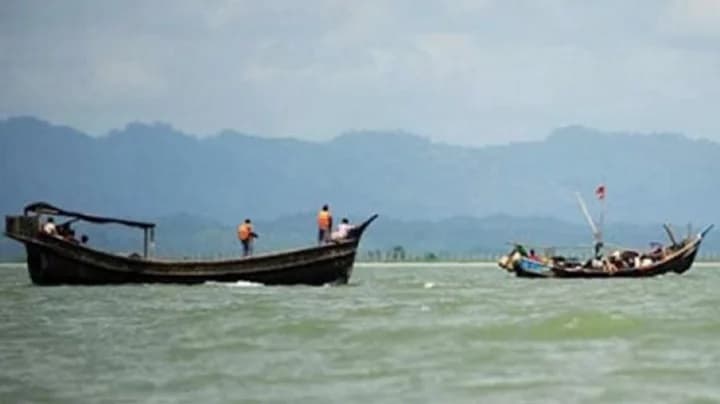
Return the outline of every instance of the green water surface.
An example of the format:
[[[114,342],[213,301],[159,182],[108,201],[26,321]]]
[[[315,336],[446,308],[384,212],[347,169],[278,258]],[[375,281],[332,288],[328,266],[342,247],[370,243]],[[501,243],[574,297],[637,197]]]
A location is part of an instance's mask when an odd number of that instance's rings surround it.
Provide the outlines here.
[[[613,403],[720,402],[720,267],[694,268],[686,274],[647,279],[580,280],[530,280],[513,278],[494,267],[452,266],[356,266],[350,285],[341,287],[267,287],[245,284],[209,284],[198,286],[32,287],[24,266],[0,265],[0,403],[35,402],[97,403],[106,402],[195,403],[243,402],[362,403],[401,402],[426,403],[499,403],[554,402]]]

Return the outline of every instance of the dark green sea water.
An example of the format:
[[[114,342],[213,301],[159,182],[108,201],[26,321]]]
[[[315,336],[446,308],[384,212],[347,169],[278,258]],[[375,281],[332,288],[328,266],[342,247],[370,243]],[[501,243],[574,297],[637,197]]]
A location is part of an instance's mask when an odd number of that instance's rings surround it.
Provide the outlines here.
[[[649,403],[720,402],[720,267],[695,267],[687,275],[635,280],[526,280],[513,278],[494,268],[453,266],[417,267],[357,267],[350,286],[321,288],[210,284],[200,286],[32,287],[22,266],[0,266],[0,403],[33,402],[95,403],[106,402],[198,403],[235,402],[374,403],[387,402],[466,403],[578,402],[589,403]]]

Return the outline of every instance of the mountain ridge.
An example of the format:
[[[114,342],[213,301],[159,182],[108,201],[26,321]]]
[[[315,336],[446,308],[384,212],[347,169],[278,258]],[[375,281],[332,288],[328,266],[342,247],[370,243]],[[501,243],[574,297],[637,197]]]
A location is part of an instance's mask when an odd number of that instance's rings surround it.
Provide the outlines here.
[[[671,221],[712,222],[719,218],[712,208],[720,196],[713,173],[720,171],[720,144],[669,133],[645,135],[601,131],[576,125],[565,126],[551,133],[545,140],[479,147],[449,145],[402,131],[349,131],[327,141],[314,142],[288,138],[265,138],[227,129],[202,139],[162,123],[149,124],[134,122],[100,136],[87,135],[68,126],[54,125],[31,116],[0,120],[0,181],[5,185],[0,207],[4,211],[16,210],[29,201],[44,200],[77,209],[144,218],[182,212],[222,219],[248,216],[269,219],[314,208],[328,202],[340,211],[378,213],[407,220],[438,219],[464,215],[480,217],[496,214],[549,216],[572,222],[580,222],[573,191],[580,190],[588,197],[599,182],[608,186],[608,220],[641,223]],[[600,208],[590,201],[596,211]]]

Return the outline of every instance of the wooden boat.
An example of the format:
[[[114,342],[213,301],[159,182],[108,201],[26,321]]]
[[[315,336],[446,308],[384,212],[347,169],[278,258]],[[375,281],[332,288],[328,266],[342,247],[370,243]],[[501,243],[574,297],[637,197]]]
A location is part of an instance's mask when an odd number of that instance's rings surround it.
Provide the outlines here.
[[[689,270],[692,265],[704,238],[714,226],[710,225],[697,235],[690,236],[677,243],[667,227],[672,243],[666,246],[661,246],[650,252],[641,252],[632,250],[618,251],[611,256],[590,260],[584,263],[576,262],[571,262],[564,257],[559,256],[542,259],[532,259],[521,253],[522,248],[517,244],[510,253],[499,260],[500,267],[505,269],[519,277],[538,278],[605,278],[628,277],[651,277],[673,272],[681,274]]]
[[[324,245],[234,259],[202,261],[198,260],[168,260],[152,258],[148,253],[148,247],[153,238],[155,225],[151,223],[91,215],[64,210],[40,201],[25,207],[23,215],[7,216],[5,235],[24,244],[27,252],[27,266],[32,283],[39,285],[87,285],[143,283],[166,283],[197,284],[209,281],[226,282],[246,281],[269,285],[289,285],[302,284],[311,285],[346,284],[350,278],[359,242],[364,232],[377,215],[373,215],[350,231],[346,239]],[[124,256],[96,249],[86,245],[42,233],[40,227],[42,215],[65,217],[97,224],[112,223],[142,229],[145,235],[143,255]]]

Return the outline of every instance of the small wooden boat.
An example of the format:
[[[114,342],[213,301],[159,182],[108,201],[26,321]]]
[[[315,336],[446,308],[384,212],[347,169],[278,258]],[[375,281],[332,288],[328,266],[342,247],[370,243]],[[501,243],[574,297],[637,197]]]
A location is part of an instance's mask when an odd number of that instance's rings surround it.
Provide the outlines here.
[[[697,235],[687,237],[678,244],[667,227],[672,243],[666,246],[659,246],[652,251],[642,252],[633,250],[617,251],[609,256],[589,260],[583,263],[560,256],[533,259],[523,253],[524,248],[516,244],[511,252],[499,260],[499,266],[520,277],[537,278],[603,278],[626,277],[649,277],[661,275],[672,272],[682,274],[691,268],[700,246],[704,238],[714,226],[710,225]]]
[[[377,215],[373,215],[362,223],[354,227],[343,240],[322,245],[237,259],[200,261],[196,260],[168,260],[152,258],[148,253],[148,247],[153,238],[155,225],[151,223],[91,215],[64,210],[43,202],[26,205],[23,215],[7,216],[5,235],[25,245],[29,275],[33,283],[39,285],[82,285],[148,283],[166,283],[197,284],[209,281],[226,282],[245,281],[269,285],[289,285],[302,284],[311,285],[346,284],[350,278],[358,246],[363,233]],[[42,215],[65,217],[97,224],[113,223],[143,229],[144,235],[144,255],[124,256],[92,248],[87,245],[42,233],[40,229]]]

